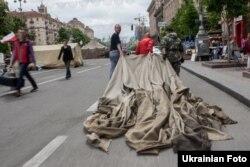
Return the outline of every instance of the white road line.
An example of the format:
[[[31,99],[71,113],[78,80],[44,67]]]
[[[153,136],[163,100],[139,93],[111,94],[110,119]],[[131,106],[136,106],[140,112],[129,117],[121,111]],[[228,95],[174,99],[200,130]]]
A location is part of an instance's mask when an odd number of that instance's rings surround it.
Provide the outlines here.
[[[103,64],[106,66],[110,65],[112,63],[106,63],[108,64]]]
[[[80,71],[77,72],[78,74],[86,72],[92,70],[96,69],[101,68],[101,66],[97,66],[97,67],[92,68]]]
[[[89,112],[96,112],[97,110],[98,105],[98,101],[97,101],[89,107],[86,111]]]
[[[38,85],[42,85],[52,82],[65,78],[65,76],[61,76],[57,78],[56,78],[46,81],[39,83],[38,84]]]
[[[59,147],[60,146],[64,143],[67,138],[67,136],[58,136],[53,140],[45,147],[31,159],[26,163],[22,166],[25,167],[39,167],[47,158],[53,154],[53,152],[55,152]]]
[[[38,86],[53,82],[61,79],[65,78],[65,76],[61,76],[47,81],[42,82],[37,84]],[[101,68],[101,66],[97,66],[97,67],[92,68],[81,71],[76,72],[78,73],[78,74],[86,72],[92,70],[96,69]],[[12,91],[10,91],[0,94],[0,98],[1,97],[11,94],[13,94],[17,91],[14,90]],[[32,88],[32,86],[27,86],[23,88],[21,89],[24,90]]]
[[[49,70],[38,72],[32,73],[32,75],[37,75],[50,72],[55,71],[61,70],[59,69],[55,69],[53,70]]]

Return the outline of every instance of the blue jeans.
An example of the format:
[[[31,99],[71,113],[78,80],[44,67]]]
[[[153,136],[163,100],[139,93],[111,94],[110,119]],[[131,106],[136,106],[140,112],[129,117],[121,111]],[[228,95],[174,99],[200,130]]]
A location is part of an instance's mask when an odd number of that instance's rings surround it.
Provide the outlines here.
[[[71,76],[70,66],[71,60],[67,60],[69,61],[64,61],[66,69],[66,78],[70,78]]]
[[[30,82],[33,87],[33,88],[37,88],[37,85],[35,81],[29,73],[28,70],[28,64],[24,64],[20,63],[19,66],[19,77],[17,82],[17,86],[16,89],[19,90],[21,89],[23,82],[23,78],[25,75]]]
[[[119,51],[117,50],[113,50],[115,51],[110,51],[109,56],[111,64],[110,73],[109,78],[111,78],[116,66],[119,59]]]

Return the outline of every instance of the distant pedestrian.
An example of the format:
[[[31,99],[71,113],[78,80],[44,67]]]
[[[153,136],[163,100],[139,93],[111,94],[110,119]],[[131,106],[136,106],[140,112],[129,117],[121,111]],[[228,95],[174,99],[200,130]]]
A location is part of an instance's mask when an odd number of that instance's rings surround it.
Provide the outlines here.
[[[72,77],[71,76],[70,66],[71,62],[73,59],[73,55],[72,50],[70,45],[68,45],[68,40],[66,40],[65,39],[64,44],[61,48],[58,58],[58,60],[60,60],[62,53],[63,55],[63,59],[66,69],[66,78],[67,80]]]
[[[29,64],[31,64],[32,68],[35,69],[36,69],[36,63],[33,48],[31,41],[28,40],[26,31],[24,29],[20,28],[17,33],[17,40],[14,44],[13,53],[12,59],[10,63],[10,68],[12,68],[12,67],[16,61],[19,62],[19,75],[17,84],[16,89],[17,92],[15,93],[16,97],[22,96],[21,95],[21,88],[23,84],[23,78],[25,75],[30,82],[33,88],[31,91],[32,92],[33,92],[37,91],[38,87],[35,81],[29,73],[28,68]]]
[[[248,33],[247,38],[247,39],[244,43],[244,48],[243,46],[244,53],[248,56],[247,67],[247,71],[250,72],[250,33]]]
[[[173,68],[178,76],[179,76],[181,64],[182,63],[184,62],[183,53],[184,55],[184,49],[182,43],[182,41],[178,38],[176,33],[175,33],[171,27],[168,27],[166,37],[165,35],[161,41],[161,47],[163,50],[163,56],[164,60],[167,59],[168,59]]]
[[[136,50],[136,55],[145,55],[143,56],[150,54],[148,53],[153,53],[154,40],[151,38],[149,33],[147,33],[143,36],[145,37],[140,41],[139,42],[137,45]]]
[[[111,43],[109,55],[110,60],[111,64],[110,73],[109,78],[111,78],[116,66],[118,61],[120,57],[120,56],[124,56],[121,45],[121,43],[119,35],[121,31],[121,26],[118,24],[116,24],[115,27],[115,34],[114,32],[111,38]]]

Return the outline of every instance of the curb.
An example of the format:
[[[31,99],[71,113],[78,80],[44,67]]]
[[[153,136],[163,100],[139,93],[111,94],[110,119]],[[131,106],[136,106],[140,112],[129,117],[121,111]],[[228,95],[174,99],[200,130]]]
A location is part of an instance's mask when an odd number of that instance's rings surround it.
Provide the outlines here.
[[[198,77],[207,82],[223,91],[242,103],[247,106],[250,107],[250,99],[248,99],[240,94],[229,88],[215,81],[210,79],[195,72],[187,68],[182,66],[181,68],[182,68],[188,72]]]

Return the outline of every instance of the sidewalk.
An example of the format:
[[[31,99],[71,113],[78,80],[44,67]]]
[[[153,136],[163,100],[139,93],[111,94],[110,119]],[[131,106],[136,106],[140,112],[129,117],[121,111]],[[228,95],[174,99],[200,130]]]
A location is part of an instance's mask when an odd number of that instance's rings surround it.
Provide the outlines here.
[[[247,106],[250,107],[250,87],[249,89],[250,83],[250,79],[242,76],[242,73],[244,70],[238,68],[232,67],[234,68],[225,68],[213,69],[203,66],[202,65],[203,62],[193,62],[189,60],[187,60],[182,64],[182,68],[187,71],[193,74],[206,81],[220,89],[229,94]]]

